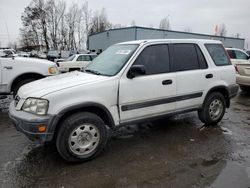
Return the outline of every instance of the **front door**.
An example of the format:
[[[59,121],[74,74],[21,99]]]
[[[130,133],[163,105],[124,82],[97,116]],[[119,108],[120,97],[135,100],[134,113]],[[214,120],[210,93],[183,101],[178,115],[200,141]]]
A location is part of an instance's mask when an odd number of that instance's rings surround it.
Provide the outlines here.
[[[176,95],[176,74],[170,72],[169,47],[167,44],[159,44],[157,45],[152,45],[145,47],[143,51],[139,55],[133,64],[134,65],[144,65],[146,71],[145,75],[138,76],[131,79],[126,76],[128,75],[123,75],[120,81],[119,92],[119,106],[121,123],[135,120],[147,118],[175,111],[175,103],[174,99]]]

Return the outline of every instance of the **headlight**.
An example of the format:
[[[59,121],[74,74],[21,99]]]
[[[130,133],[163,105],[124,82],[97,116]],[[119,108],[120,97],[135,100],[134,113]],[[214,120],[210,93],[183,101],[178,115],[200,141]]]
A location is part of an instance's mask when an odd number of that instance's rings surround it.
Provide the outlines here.
[[[27,98],[22,107],[22,110],[28,112],[33,113],[39,115],[45,115],[47,113],[48,107],[48,101],[43,99]]]
[[[58,71],[57,67],[49,67],[48,70],[49,73],[52,74],[56,74]]]

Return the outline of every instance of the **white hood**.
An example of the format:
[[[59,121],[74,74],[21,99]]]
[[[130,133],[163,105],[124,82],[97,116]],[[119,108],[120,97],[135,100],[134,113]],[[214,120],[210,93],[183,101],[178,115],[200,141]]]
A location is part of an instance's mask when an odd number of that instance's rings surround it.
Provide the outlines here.
[[[47,60],[45,59],[32,58],[20,57],[15,57],[15,60],[20,62],[29,63],[40,63],[48,65],[46,66],[51,66],[55,65],[55,63]]]
[[[60,90],[85,84],[92,83],[93,83],[107,79],[109,77],[95,75],[81,72],[77,71],[73,71],[75,72],[71,72],[54,76],[49,77],[29,83],[21,87],[18,92],[18,96],[21,98],[25,99],[29,97],[33,97],[38,98],[43,97],[43,96]]]

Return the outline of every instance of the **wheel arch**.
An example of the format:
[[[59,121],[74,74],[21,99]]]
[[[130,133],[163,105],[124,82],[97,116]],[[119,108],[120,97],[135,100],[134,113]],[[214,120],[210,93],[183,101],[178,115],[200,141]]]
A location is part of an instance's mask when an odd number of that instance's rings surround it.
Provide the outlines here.
[[[210,94],[214,92],[218,92],[222,94],[225,98],[226,102],[226,107],[229,108],[230,106],[230,96],[228,88],[225,86],[216,86],[212,88],[207,92],[205,99],[203,103],[203,105],[206,99]]]
[[[41,74],[37,73],[29,72],[31,73],[26,73],[18,75],[12,82],[11,84],[10,91],[14,91],[13,90],[15,87],[21,80],[29,78],[33,78],[38,79],[45,78],[45,76]]]
[[[68,107],[59,112],[57,116],[53,121],[53,125],[50,129],[50,133],[54,133],[54,138],[56,138],[56,136],[60,127],[60,124],[68,117],[75,113],[80,112],[90,112],[99,116],[105,123],[109,128],[113,129],[115,126],[115,124],[112,116],[108,109],[103,105],[96,103],[83,103],[85,104],[80,104],[72,107]]]

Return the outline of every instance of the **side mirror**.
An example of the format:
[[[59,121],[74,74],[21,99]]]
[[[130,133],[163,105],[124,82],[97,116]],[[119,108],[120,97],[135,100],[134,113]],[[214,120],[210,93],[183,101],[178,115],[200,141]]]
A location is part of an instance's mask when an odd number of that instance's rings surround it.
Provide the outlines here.
[[[131,79],[139,75],[145,75],[146,72],[145,69],[144,65],[132,65],[129,71],[128,72],[127,77]]]

